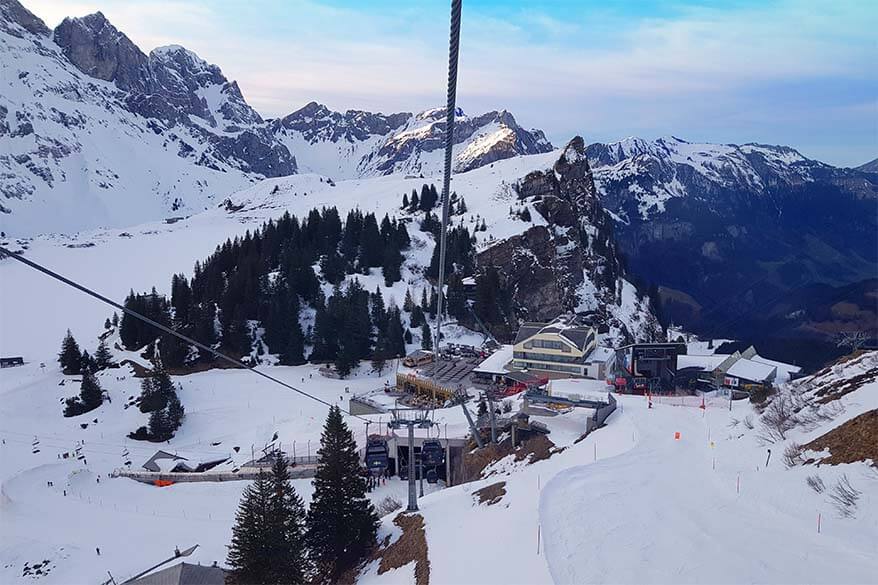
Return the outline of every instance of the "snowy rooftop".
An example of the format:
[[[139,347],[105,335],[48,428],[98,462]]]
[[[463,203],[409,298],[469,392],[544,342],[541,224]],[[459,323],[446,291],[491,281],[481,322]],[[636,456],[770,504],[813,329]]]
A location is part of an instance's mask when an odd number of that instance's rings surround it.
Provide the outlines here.
[[[605,347],[597,347],[587,356],[586,362],[605,362],[613,358],[615,354],[615,350],[611,348]]]
[[[690,368],[698,368],[705,371],[713,370],[721,364],[729,356],[724,354],[715,354],[711,355],[677,355],[677,369]]]
[[[474,373],[495,374],[502,374],[508,371],[505,367],[512,359],[513,355],[513,347],[510,345],[502,345],[499,349],[473,369]]]
[[[792,375],[797,374],[801,372],[801,367],[786,363],[768,359],[758,355],[754,355],[751,359],[756,362],[767,365],[777,367],[777,378],[779,382],[786,382],[791,380]]]
[[[576,396],[588,400],[607,401],[607,394],[612,388],[604,380],[584,379],[572,379],[558,379],[550,381],[547,389],[550,396],[566,397],[570,398]]]
[[[776,372],[776,367],[772,365],[761,363],[760,362],[742,358],[737,361],[728,369],[727,374],[736,377],[758,382],[765,381]]]

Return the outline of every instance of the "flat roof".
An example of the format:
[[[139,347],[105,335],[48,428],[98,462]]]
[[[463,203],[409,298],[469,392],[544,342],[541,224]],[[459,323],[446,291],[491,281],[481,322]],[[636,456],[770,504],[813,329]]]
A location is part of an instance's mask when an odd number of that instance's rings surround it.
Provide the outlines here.
[[[509,372],[505,367],[513,358],[513,345],[502,345],[500,348],[483,361],[475,368],[472,371],[476,373],[489,374],[505,374]]]
[[[715,369],[730,356],[723,354],[699,355],[691,355],[686,354],[677,356],[677,370],[685,368],[697,368],[704,371],[710,371]]]

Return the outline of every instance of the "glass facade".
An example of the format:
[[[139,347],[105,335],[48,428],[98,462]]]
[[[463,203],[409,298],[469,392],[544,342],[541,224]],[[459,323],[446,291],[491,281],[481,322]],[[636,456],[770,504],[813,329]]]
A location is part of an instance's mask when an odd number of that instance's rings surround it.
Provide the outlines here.
[[[547,364],[535,362],[514,360],[513,367],[517,369],[523,369],[549,371],[553,371],[576,374],[583,374],[583,368],[575,366],[568,366],[557,364]]]
[[[570,356],[565,356],[553,354],[530,352],[525,352],[515,351],[513,357],[515,358],[533,360],[546,361],[564,363],[575,364],[581,362],[577,358]]]

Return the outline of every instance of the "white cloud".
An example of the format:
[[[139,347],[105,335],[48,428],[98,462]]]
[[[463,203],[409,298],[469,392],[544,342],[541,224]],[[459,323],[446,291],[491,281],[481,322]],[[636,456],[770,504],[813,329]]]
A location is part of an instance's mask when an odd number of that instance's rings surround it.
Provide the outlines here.
[[[527,124],[546,128],[553,135],[615,133],[621,135],[652,129],[664,135],[698,127],[696,113],[709,117],[700,126],[716,130],[720,142],[739,138],[741,108],[759,108],[758,118],[784,110],[784,95],[776,94],[764,103],[751,99],[762,88],[790,83],[823,83],[828,79],[843,78],[876,85],[874,30],[878,29],[878,12],[859,2],[808,3],[788,1],[741,9],[683,8],[675,18],[629,20],[592,14],[587,21],[563,20],[531,10],[518,11],[503,19],[464,7],[459,103],[480,108],[509,108]],[[334,108],[361,108],[387,111],[414,110],[444,102],[447,30],[446,8],[421,5],[395,10],[342,9],[310,0],[281,5],[266,1],[242,5],[178,0],[29,0],[26,5],[53,25],[67,14],[81,15],[99,9],[146,51],[160,44],[179,43],[220,66],[229,78],[237,79],[247,99],[266,116],[282,115],[315,98]],[[844,105],[817,101],[811,111]],[[738,121],[724,133],[716,121]]]

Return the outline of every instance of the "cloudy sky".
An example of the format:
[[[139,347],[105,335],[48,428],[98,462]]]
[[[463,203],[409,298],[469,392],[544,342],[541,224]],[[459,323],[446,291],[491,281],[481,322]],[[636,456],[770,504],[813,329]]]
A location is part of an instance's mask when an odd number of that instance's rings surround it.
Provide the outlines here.
[[[469,113],[508,108],[524,127],[541,127],[556,145],[579,133],[589,141],[608,141],[633,135],[651,138],[672,134],[691,141],[791,144],[806,155],[839,165],[859,165],[878,156],[878,4],[873,0],[793,1],[620,1],[464,0],[458,104]],[[221,67],[228,78],[237,79],[247,100],[266,117],[284,115],[314,99],[334,109],[356,108],[377,111],[416,111],[444,103],[449,4],[445,1],[359,0],[22,0],[25,5],[53,27],[67,15],[80,16],[99,10],[146,52],[160,45],[181,44]]]

